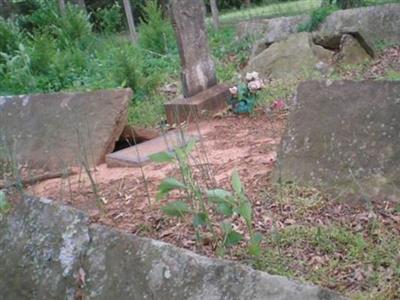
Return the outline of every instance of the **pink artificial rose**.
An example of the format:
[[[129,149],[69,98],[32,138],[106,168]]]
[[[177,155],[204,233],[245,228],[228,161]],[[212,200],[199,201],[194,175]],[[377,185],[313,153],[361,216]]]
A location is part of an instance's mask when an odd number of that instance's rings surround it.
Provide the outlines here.
[[[281,110],[286,108],[286,105],[284,101],[280,99],[275,101],[274,101],[271,106],[271,109],[274,110]]]
[[[235,86],[229,89],[229,90],[232,96],[237,96],[238,92],[238,88]]]

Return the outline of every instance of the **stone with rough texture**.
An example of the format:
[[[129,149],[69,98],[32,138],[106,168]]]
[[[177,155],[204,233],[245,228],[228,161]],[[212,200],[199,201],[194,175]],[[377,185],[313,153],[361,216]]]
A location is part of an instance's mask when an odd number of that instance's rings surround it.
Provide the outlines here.
[[[283,138],[278,158],[278,164],[274,171],[274,178],[306,184],[317,185],[332,191],[332,193],[353,195],[357,198],[373,198],[383,195],[389,195],[399,199],[400,193],[400,82],[392,81],[364,81],[360,82],[346,81],[311,81],[302,83],[298,88],[295,110],[289,114],[287,130]]]
[[[182,81],[183,95],[186,97],[191,97],[217,84],[214,62],[212,60],[209,49],[205,24],[205,7],[203,1],[193,0],[170,0],[170,10],[174,27],[176,33],[181,62],[182,68]]]
[[[262,36],[255,44],[252,49],[251,56],[252,57],[256,56],[264,50],[268,48],[272,44],[281,41],[287,38],[292,34],[297,33],[299,24],[303,23],[308,21],[309,16],[293,16],[291,17],[285,17],[275,18],[267,20],[262,20],[254,24],[261,24],[265,27],[260,27],[254,31],[255,33],[247,33],[250,35],[257,36],[254,34],[263,31]],[[240,29],[240,24],[238,26]]]
[[[299,283],[279,276],[273,276],[233,262],[203,257],[186,250],[161,242],[135,236],[100,225],[90,225],[88,218],[82,212],[55,203],[45,199],[36,199],[27,197],[7,216],[0,221],[0,286],[2,299],[35,300],[68,299],[94,299],[103,300],[116,299],[120,300],[129,299],[190,299],[194,300],[207,299],[265,299],[332,300],[343,299],[330,291],[311,285]]]
[[[236,34],[238,39],[249,38],[247,37],[256,38],[261,38],[268,29],[268,27],[269,19],[261,19],[257,20],[253,20],[243,21],[239,22],[236,26]]]
[[[185,121],[189,121],[189,122],[198,120],[205,116],[209,116],[223,110],[227,107],[227,101],[231,96],[228,85],[221,84],[215,86],[189,98],[178,98],[165,104],[165,109],[167,117],[167,122],[170,124],[179,124]]]
[[[310,34],[308,33],[291,34],[287,39],[273,44],[261,53],[249,61],[249,63],[245,71],[249,72],[256,71],[263,77],[270,76],[274,78],[284,79],[290,77],[301,77],[304,73],[315,69],[316,65],[320,60],[314,52]]]
[[[0,221],[1,226],[0,233],[0,281],[1,299],[28,299],[36,300],[43,299],[75,299],[76,287],[76,278],[83,258],[90,241],[88,224],[89,220],[87,216],[81,212],[69,207],[56,205],[52,201],[45,199],[40,200],[28,197],[12,214]]]
[[[0,97],[0,140],[3,146],[13,152],[15,161],[31,169],[42,169],[48,171],[59,171],[78,164],[85,155],[90,164],[97,164],[104,161],[106,154],[112,151],[115,143],[127,122],[128,107],[132,96],[132,91],[127,89],[76,93],[39,94],[8,97]],[[0,151],[0,159],[8,159],[8,157],[1,157],[5,153]]]
[[[357,39],[352,36],[353,35],[345,34],[341,37],[340,50],[337,56],[337,62],[344,64],[359,64],[365,62],[371,58],[366,51],[360,44]]]
[[[333,47],[334,41],[338,42],[342,34],[350,33],[359,35],[366,44],[363,48],[369,47],[372,51],[376,51],[380,43],[400,44],[400,4],[386,4],[388,5],[372,6],[368,7],[342,10],[332,13],[320,26],[318,30],[314,35],[315,42],[328,47]],[[331,38],[336,36],[336,39]]]
[[[299,25],[304,22],[308,21],[309,16],[292,16],[290,17],[282,17],[269,19],[265,19],[246,21],[241,22],[236,26],[237,36],[241,39],[249,36],[257,38],[260,38],[259,42],[263,42],[267,46],[271,44],[285,39],[291,34],[296,33]]]

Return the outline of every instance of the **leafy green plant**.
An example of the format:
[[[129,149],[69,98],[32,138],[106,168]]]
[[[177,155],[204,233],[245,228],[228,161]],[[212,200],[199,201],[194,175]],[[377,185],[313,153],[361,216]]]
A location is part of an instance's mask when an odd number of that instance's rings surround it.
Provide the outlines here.
[[[11,21],[7,21],[0,17],[0,53],[5,53],[9,54],[11,53],[18,48],[19,41],[20,37],[20,34],[18,29]],[[0,63],[2,62],[2,58],[0,56]]]
[[[171,217],[182,217],[188,214],[192,215],[192,224],[195,229],[197,242],[201,240],[201,228],[207,228],[216,239],[216,233],[215,226],[211,219],[212,215],[209,214],[209,210],[212,206],[218,214],[222,216],[225,220],[221,223],[221,227],[223,235],[220,247],[221,250],[231,246],[236,245],[242,241],[244,237],[241,233],[235,231],[229,219],[236,215],[240,216],[246,225],[250,238],[248,245],[248,250],[251,255],[259,255],[261,251],[260,245],[262,238],[261,234],[253,232],[252,221],[252,208],[251,203],[246,196],[237,171],[232,172],[231,183],[233,193],[222,189],[205,189],[194,176],[194,171],[189,161],[190,152],[195,148],[195,141],[193,140],[182,147],[176,149],[172,152],[162,152],[150,156],[151,160],[159,163],[176,162],[179,168],[182,180],[174,178],[167,178],[163,180],[159,187],[159,191],[157,195],[157,201],[165,198],[170,192],[178,190],[183,194],[183,199],[166,204],[161,209],[165,214]]]
[[[298,25],[298,32],[311,32],[317,29],[318,27],[327,17],[338,9],[336,6],[329,5],[327,6],[323,6],[314,10],[311,14],[310,19],[304,23]]]
[[[99,25],[101,31],[105,33],[114,33],[118,32],[121,28],[122,20],[122,13],[120,5],[118,3],[114,3],[110,8],[98,8],[95,13],[95,16],[98,21]]]
[[[151,0],[146,2],[146,4],[143,8],[144,14],[141,25],[139,27],[139,42],[140,46],[146,49],[159,54],[167,54],[172,51],[176,52],[176,41],[173,30],[172,26],[168,19],[164,19],[162,12],[156,0]]]
[[[92,26],[90,22],[89,23],[90,15],[86,14],[83,10],[77,7],[72,5],[68,5],[65,16],[60,17],[58,22],[55,24],[59,25],[54,29],[57,39],[59,43],[60,47],[64,49],[72,47],[78,47],[82,50],[85,49],[93,43],[94,36],[92,32]]]
[[[236,170],[232,173],[231,180],[231,185],[233,193],[220,189],[210,190],[206,191],[207,197],[209,201],[215,204],[218,212],[226,217],[231,217],[236,214],[242,218],[246,224],[247,230],[250,236],[250,240],[248,246],[249,253],[256,256],[260,254],[261,250],[260,246],[262,238],[261,233],[253,232],[252,219],[252,206],[246,195],[238,173]],[[221,226],[224,233],[224,237],[223,244],[226,246],[234,245],[240,242],[243,238],[242,234],[239,233],[234,230],[231,223],[227,221],[224,221]]]

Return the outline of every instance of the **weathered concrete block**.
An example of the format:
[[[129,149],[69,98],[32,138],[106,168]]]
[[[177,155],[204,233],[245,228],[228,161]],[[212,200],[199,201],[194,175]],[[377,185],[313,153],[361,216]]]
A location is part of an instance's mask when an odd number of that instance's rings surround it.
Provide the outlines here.
[[[189,98],[185,98],[181,97],[165,104],[167,120],[168,124],[179,124],[185,121],[192,121],[200,119],[205,114],[214,113],[222,110],[227,107],[227,101],[230,97],[229,86],[220,84],[222,85],[217,85],[194,96]]]
[[[64,93],[28,95],[9,97],[0,97],[0,144],[9,151],[0,152],[0,160],[7,160],[6,152],[12,152],[16,163],[23,165],[30,169],[42,169],[48,171],[61,171],[66,168],[79,165],[82,157],[87,157],[90,164],[97,164],[103,162],[106,154],[112,151],[115,143],[127,122],[128,107],[132,96],[132,91],[128,89],[76,93]]]
[[[275,180],[281,176],[282,181],[295,181],[302,184],[309,184],[322,186],[335,193],[356,194],[364,197],[374,197],[382,194],[400,196],[400,82],[390,81],[364,81],[360,82],[346,81],[308,81],[299,85],[297,92],[297,105],[289,115],[287,130],[283,138],[280,151],[278,155],[278,165],[274,171]]]
[[[159,152],[172,151],[177,147],[180,147],[184,145],[189,141],[193,139],[197,140],[198,136],[192,134],[190,135],[181,133],[179,130],[174,130],[166,133],[166,134],[133,146],[106,155],[106,163],[108,167],[135,167],[142,166],[150,161],[150,156]]]
[[[182,68],[182,83],[183,93],[185,97],[191,97],[217,84],[214,61],[212,61],[208,45],[207,34],[205,23],[205,7],[203,1],[193,0],[170,0],[170,10],[174,28],[176,33]]]
[[[89,225],[88,217],[81,212],[43,199],[41,200],[27,197],[6,217],[0,220],[0,299],[15,300],[92,299],[100,300],[165,299],[175,300],[188,299],[216,299],[293,300],[330,300],[343,299],[332,292],[312,285],[299,283],[280,276],[274,276],[254,270],[238,263],[204,257],[159,241],[138,237],[99,225]]]

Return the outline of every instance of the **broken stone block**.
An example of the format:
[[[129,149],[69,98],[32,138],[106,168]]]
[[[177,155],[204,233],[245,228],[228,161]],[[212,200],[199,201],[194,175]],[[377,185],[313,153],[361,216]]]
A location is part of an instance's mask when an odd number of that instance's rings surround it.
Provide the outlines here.
[[[385,5],[373,6],[351,9],[340,10],[330,14],[320,26],[315,36],[315,42],[324,46],[328,46],[328,41],[331,49],[334,41],[338,42],[342,34],[357,34],[363,39],[364,43],[363,47],[368,50],[370,55],[374,56],[375,52],[379,50],[379,44],[398,44],[400,40],[400,4],[389,4]],[[337,37],[334,39],[331,37]]]
[[[182,68],[182,85],[184,97],[191,97],[217,84],[217,80],[215,70],[215,66],[210,54],[207,37],[207,33],[205,23],[205,7],[203,1],[193,0],[170,0],[170,10],[174,28],[176,33],[181,62]]]
[[[384,195],[400,199],[400,99],[400,82],[392,81],[308,81],[299,85],[297,92],[297,99],[295,109],[289,113],[287,129],[284,135],[278,155],[278,162],[273,175],[276,180],[280,178],[283,182],[292,181],[300,184],[319,186],[337,195],[352,195],[356,198],[369,199]]]
[[[302,77],[305,72],[315,69],[316,65],[319,61],[318,57],[313,53],[311,38],[309,33],[299,33],[290,35],[287,39],[273,44],[258,55],[250,60],[248,65],[245,69],[245,72],[250,72],[257,71],[262,77],[266,78],[270,76],[276,79],[282,79]]]
[[[247,266],[226,260],[208,258],[163,242],[137,236],[119,231],[109,227],[91,223],[87,215],[81,211],[61,205],[50,200],[27,197],[6,216],[0,219],[0,281],[1,299],[35,300],[60,299],[114,300],[137,299],[167,299],[172,300],[193,299],[255,299],[339,300],[343,298],[331,291],[317,286],[254,270]]]
[[[181,97],[165,104],[167,120],[168,124],[179,124],[185,121],[195,121],[205,116],[209,116],[227,108],[227,102],[231,96],[228,85],[217,85],[194,96],[189,98],[185,98]]]
[[[43,94],[4,97],[0,97],[0,137],[1,145],[4,151],[0,151],[0,160],[7,161],[11,159],[17,164],[30,169],[39,169],[47,171],[61,171],[69,167],[81,165],[81,160],[86,160],[88,164],[92,166],[104,162],[106,154],[111,152],[127,122],[128,107],[133,93],[130,89],[120,89],[118,90],[106,90],[90,92]]]
[[[178,130],[173,130],[155,138],[121,150],[106,155],[106,163],[108,167],[134,167],[141,166],[150,161],[149,156],[160,152],[173,151],[176,147],[180,147],[184,145],[189,141],[194,139],[197,140],[197,136],[183,133]]]
[[[359,64],[369,60],[371,58],[366,51],[360,44],[356,38],[348,34],[344,34],[341,38],[340,46],[340,50],[336,57],[338,63],[345,64]]]

